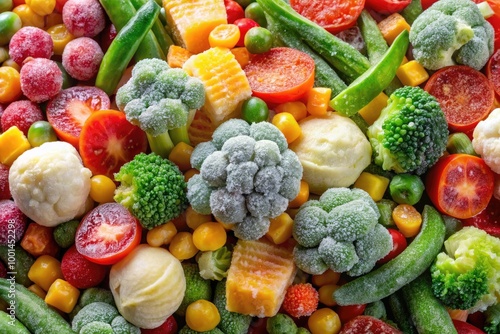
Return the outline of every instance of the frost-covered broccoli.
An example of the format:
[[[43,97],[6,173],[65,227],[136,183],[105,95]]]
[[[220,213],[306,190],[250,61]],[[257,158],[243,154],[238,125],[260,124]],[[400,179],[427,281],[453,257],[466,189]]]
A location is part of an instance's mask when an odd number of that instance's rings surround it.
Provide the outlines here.
[[[458,64],[466,65],[479,70],[486,64],[493,51],[494,31],[491,25],[485,20],[476,4],[469,0],[440,0],[419,15],[412,24],[409,37],[413,48],[413,55],[416,60],[429,70],[436,70],[448,66]]]
[[[186,280],[186,288],[184,296],[182,301],[179,307],[175,313],[180,316],[184,316],[187,308],[189,304],[200,299],[211,300],[213,293],[211,283],[211,281],[204,278],[200,276],[200,272],[198,264],[194,263],[182,263],[182,267],[184,271],[184,275]]]
[[[209,251],[199,252],[196,259],[198,263],[200,275],[203,279],[215,280],[219,281],[226,277],[227,277],[227,273],[230,266],[232,253],[228,246],[223,246],[218,249],[213,251]]]
[[[270,218],[275,218],[285,211],[289,202],[298,195],[303,169],[297,155],[289,148],[285,137],[277,127],[268,122],[262,122],[249,124],[241,119],[230,119],[219,126],[214,132],[211,141],[197,145],[192,152],[191,165],[201,171],[189,179],[187,196],[192,207],[197,212],[203,214],[212,214],[220,221],[233,224],[234,233],[239,238],[247,240],[257,240],[269,230]]]
[[[485,312],[484,313],[486,318],[485,319],[484,331],[488,334],[496,334],[500,333],[500,304],[496,304],[487,308]]]
[[[268,334],[297,334],[298,328],[294,321],[291,317],[284,313],[277,313],[276,315],[267,319],[266,327]]]
[[[300,207],[295,217],[293,229],[293,237],[299,243],[294,249],[294,259],[298,268],[310,274],[321,274],[329,268],[336,272],[345,272],[351,276],[358,276],[368,272],[374,267],[377,261],[389,253],[392,248],[392,239],[387,229],[377,222],[380,216],[377,205],[366,191],[358,188],[351,188],[331,188],[322,194],[318,200],[309,200]]]
[[[115,201],[128,209],[134,216],[138,218],[141,224],[145,228],[150,229],[168,222],[170,220],[177,217],[187,208],[188,204],[186,194],[187,185],[183,175],[175,164],[169,160],[165,159],[154,153],[140,153],[134,157],[134,159],[124,164],[115,175],[115,180],[121,183],[116,189],[114,197]]]
[[[102,302],[93,302],[85,306],[76,313],[71,323],[73,331],[79,334],[90,334],[95,333],[104,334],[108,333],[113,334],[140,334],[140,329],[127,321],[120,315],[116,307],[108,303]]]
[[[469,310],[470,313],[486,310],[490,306],[500,302],[500,239],[490,235],[484,231],[475,227],[467,226],[453,234],[444,242],[445,251],[438,254],[435,261],[431,267],[432,286],[433,292],[445,305],[453,309]]]
[[[367,135],[373,148],[374,162],[385,170],[390,170],[400,173],[413,173],[420,175],[433,165],[444,152],[446,148],[449,133],[446,118],[439,104],[435,98],[420,87],[405,86],[396,90],[389,98],[387,106],[381,112],[381,116],[368,128]]]
[[[213,303],[217,308],[219,312],[221,319],[217,327],[226,334],[247,334],[252,320],[252,316],[246,315],[240,313],[228,311],[226,308],[226,304],[227,300],[226,295],[226,280],[224,279],[216,283],[214,294]]]
[[[146,132],[150,146],[152,151],[166,158],[174,145],[181,141],[189,144],[189,139],[187,130],[195,111],[205,103],[205,89],[203,83],[197,78],[191,77],[183,70],[179,68],[170,68],[167,62],[160,59],[145,59],[136,63],[132,71],[132,76],[127,83],[118,89],[116,96],[117,107],[126,114],[127,120],[136,125]]]

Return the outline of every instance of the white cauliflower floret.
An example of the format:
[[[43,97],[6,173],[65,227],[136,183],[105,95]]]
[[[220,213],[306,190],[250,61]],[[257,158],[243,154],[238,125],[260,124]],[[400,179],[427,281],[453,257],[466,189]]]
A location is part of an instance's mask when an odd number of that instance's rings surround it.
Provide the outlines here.
[[[86,203],[90,190],[90,179],[92,175],[91,171],[83,166],[81,159],[76,149],[67,142],[59,141],[55,142],[48,142],[26,151],[15,160],[9,171],[9,183],[12,196],[16,204],[25,215],[40,225],[52,227],[72,219],[84,213]]]
[[[495,174],[500,174],[500,108],[496,108],[491,112],[487,118],[479,122],[475,128],[473,134],[472,144],[474,149],[491,169]]]

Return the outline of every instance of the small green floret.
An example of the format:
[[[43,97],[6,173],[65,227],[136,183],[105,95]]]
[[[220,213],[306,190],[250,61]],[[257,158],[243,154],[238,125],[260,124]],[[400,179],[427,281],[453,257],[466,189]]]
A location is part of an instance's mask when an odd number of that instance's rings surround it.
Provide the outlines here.
[[[298,330],[297,326],[292,318],[286,314],[282,313],[279,313],[274,316],[267,319],[266,329],[269,334],[296,334]]]
[[[217,327],[219,329],[226,334],[247,334],[252,320],[251,316],[229,311],[226,308],[226,280],[224,279],[216,283],[214,294],[213,303],[217,308],[219,312],[221,319]]]
[[[486,316],[484,330],[487,334],[496,334],[500,333],[500,304],[496,304],[487,308],[485,312],[484,312]]]
[[[219,281],[226,277],[227,277],[227,273],[230,266],[231,262],[232,253],[228,246],[224,246],[214,251],[208,251],[200,252],[196,260],[197,260],[199,268],[200,276],[205,279],[214,280]]]
[[[120,183],[115,192],[114,198],[116,202],[126,207],[134,216],[138,218],[141,224],[145,228],[150,229],[168,222],[172,219],[177,217],[187,208],[188,204],[186,193],[187,186],[183,175],[174,163],[153,153],[148,154],[142,153],[135,156],[133,160],[123,165],[115,176],[115,180]]]
[[[212,290],[211,281],[203,278],[200,274],[200,270],[197,263],[182,263],[184,274],[186,281],[186,287],[185,294],[181,303],[181,304],[175,313],[180,316],[184,316],[188,305],[195,301],[202,299],[207,300],[212,300],[212,296],[213,292]]]
[[[380,116],[369,128],[367,134],[373,150],[374,162],[379,165],[385,170],[390,170],[400,173],[413,173],[421,175],[441,157],[446,148],[449,133],[446,118],[439,104],[435,98],[420,87],[405,86],[396,90],[390,97],[387,105],[382,111]]]

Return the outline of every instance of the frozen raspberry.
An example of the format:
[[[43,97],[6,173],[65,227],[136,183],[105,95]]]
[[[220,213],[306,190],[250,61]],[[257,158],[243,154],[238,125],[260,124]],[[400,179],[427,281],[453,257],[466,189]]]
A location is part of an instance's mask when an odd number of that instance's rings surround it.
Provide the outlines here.
[[[28,218],[18,207],[13,200],[8,199],[4,200],[0,200],[0,245],[7,245],[14,241],[17,242],[21,239],[26,229],[27,222]]]
[[[11,199],[11,195],[9,187],[9,182],[8,178],[9,174],[9,167],[6,165],[0,163],[0,200],[9,199]]]
[[[69,282],[72,285],[80,289],[84,289],[97,286],[103,281],[106,276],[109,268],[106,266],[89,261],[78,252],[75,245],[72,245],[65,253],[61,261],[61,270],[65,280]]]
[[[9,43],[9,56],[20,66],[22,65],[24,60],[28,57],[39,58],[51,58],[53,51],[53,41],[49,33],[39,28],[31,26],[24,26],[14,34]]]
[[[27,136],[29,128],[35,121],[45,120],[41,109],[38,104],[28,100],[20,100],[10,103],[4,111],[1,117],[1,128],[4,132],[12,126],[16,126]]]
[[[319,301],[319,294],[317,290],[309,283],[299,283],[290,286],[286,291],[282,306],[285,311],[286,312],[293,317],[298,318],[304,316],[308,316],[312,314],[318,307]]]
[[[70,76],[78,80],[84,81],[92,79],[96,76],[104,54],[101,48],[97,42],[91,38],[87,37],[80,37],[69,42],[64,49],[62,56],[62,64],[64,68]]]
[[[62,88],[63,82],[63,77],[62,72],[55,61],[43,58],[33,58],[23,64],[20,73],[21,89],[24,95],[30,100],[38,103],[46,101],[57,95]]]
[[[62,15],[63,22],[70,33],[76,37],[95,37],[105,28],[106,22],[106,15],[101,5],[98,0],[68,0],[63,8]]]

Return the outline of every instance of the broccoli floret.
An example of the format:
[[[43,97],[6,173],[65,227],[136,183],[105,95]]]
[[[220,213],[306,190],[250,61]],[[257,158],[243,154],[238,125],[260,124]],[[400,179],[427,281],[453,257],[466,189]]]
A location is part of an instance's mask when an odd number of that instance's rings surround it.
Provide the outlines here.
[[[365,315],[371,316],[385,321],[387,318],[387,311],[385,305],[383,301],[382,302],[381,300],[370,303],[367,304],[363,313]]]
[[[296,334],[298,330],[297,326],[292,318],[286,314],[282,313],[277,313],[276,315],[267,319],[266,327],[268,334]]]
[[[294,249],[294,261],[298,268],[312,275],[322,274],[329,268],[336,272],[345,272],[351,276],[358,276],[366,273],[373,269],[377,261],[389,253],[392,248],[392,239],[387,229],[378,222],[380,215],[376,204],[366,191],[358,188],[331,188],[324,192],[318,200],[310,200],[301,206],[295,216],[292,234],[298,244]]]
[[[219,329],[220,328],[215,327],[214,329],[207,331],[199,332],[192,329],[185,325],[180,329],[179,334],[226,334]]]
[[[289,201],[296,197],[300,189],[300,181],[302,177],[302,166],[296,154],[288,148],[286,139],[281,131],[270,122],[249,123],[240,119],[230,119],[219,126],[213,133],[212,141],[203,143],[202,147],[196,146],[191,157],[192,167],[199,167],[200,173],[189,179],[187,196],[194,211],[203,214],[213,214],[218,221],[233,224],[233,231],[237,237],[247,240],[255,240],[261,238],[268,231],[271,219],[277,217],[287,209]]]
[[[500,333],[500,304],[496,304],[487,308],[485,312],[485,320],[484,331],[488,334],[496,334]]]
[[[78,333],[81,334],[115,334],[113,329],[111,325],[110,324],[97,321],[95,321],[87,324],[82,327]]]
[[[453,309],[469,310],[469,313],[486,310],[490,306],[498,303],[500,294],[500,253],[500,239],[490,235],[484,231],[468,225],[450,236],[444,243],[445,251],[438,254],[431,268],[432,285],[433,293],[447,306]]]
[[[221,319],[217,327],[226,334],[246,334],[250,326],[252,320],[251,316],[229,311],[226,308],[226,280],[224,279],[216,283],[214,294],[213,303],[217,308],[219,312]]]
[[[132,70],[132,76],[127,83],[118,89],[116,96],[117,107],[126,114],[127,120],[141,128],[147,135],[151,150],[166,159],[174,145],[180,142],[190,143],[188,133],[188,127],[196,110],[203,106],[205,99],[205,89],[203,83],[198,79],[190,76],[183,70],[179,68],[170,68],[167,62],[160,59],[145,59],[138,62]]]
[[[114,334],[140,334],[141,330],[137,327],[128,322],[123,316],[117,316],[112,320],[111,324]]]
[[[187,208],[188,204],[186,192],[187,188],[187,184],[182,173],[174,163],[154,153],[140,153],[134,157],[134,159],[124,164],[115,175],[115,180],[121,183],[115,191],[114,200],[127,208],[140,222],[144,228],[150,229],[168,222],[172,219],[177,217]]]
[[[381,115],[369,128],[367,134],[373,150],[374,162],[379,165],[385,170],[392,170],[398,173],[413,173],[421,175],[441,157],[445,150],[449,133],[446,118],[439,104],[435,98],[420,87],[405,86],[396,90],[390,97],[387,106],[381,111]]]
[[[232,252],[228,246],[224,246],[214,251],[208,251],[200,252],[197,258],[199,269],[200,276],[205,279],[214,280],[220,281],[227,276],[227,272],[229,268],[231,262]]]
[[[186,281],[186,288],[185,292],[184,297],[179,307],[175,313],[180,316],[184,316],[187,308],[189,304],[196,301],[201,299],[208,300],[212,300],[212,290],[211,281],[202,277],[201,276],[199,267],[197,263],[182,263],[183,268]]]
[[[493,52],[494,36],[494,31],[492,27],[483,17],[476,4],[469,0],[442,0],[437,2],[418,16],[412,24],[409,37],[413,48],[413,55],[416,60],[429,70],[436,70],[448,66],[458,64],[466,65],[478,70],[482,69]]]
[[[120,315],[116,307],[105,302],[92,302],[80,309],[73,318],[71,323],[73,331],[80,334],[104,334],[108,333],[113,334],[140,334],[140,329],[129,322]]]

